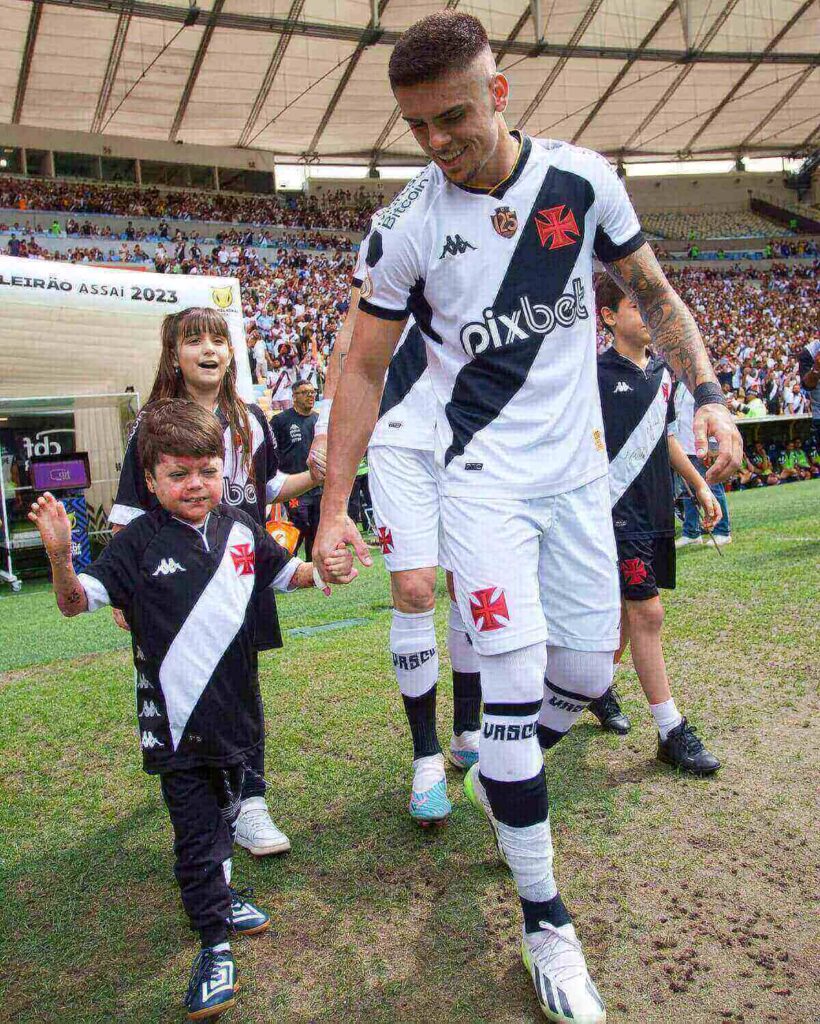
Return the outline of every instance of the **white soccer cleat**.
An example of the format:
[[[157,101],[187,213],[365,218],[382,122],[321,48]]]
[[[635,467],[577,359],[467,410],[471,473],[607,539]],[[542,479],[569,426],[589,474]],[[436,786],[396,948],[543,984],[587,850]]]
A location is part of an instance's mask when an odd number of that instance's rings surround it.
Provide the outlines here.
[[[679,549],[689,545],[703,545],[703,538],[700,536],[694,538],[683,535],[675,541],[675,545],[676,549]]]
[[[541,930],[535,933],[523,933],[522,954],[525,965],[530,973],[541,1008],[548,1019],[559,1024],[606,1024],[606,1011],[603,1001],[589,975],[582,949],[571,923],[558,928],[540,920]]]
[[[727,545],[732,543],[732,538],[730,534],[713,534],[712,538],[715,544],[719,546]]]
[[[452,809],[447,793],[443,754],[439,753],[434,755],[419,758],[413,761],[414,772],[409,807],[410,816],[425,828],[441,822],[448,817]]]
[[[460,736],[452,735],[447,754],[449,761],[455,766],[463,770],[470,768],[479,761],[479,748],[480,730],[464,731]]]
[[[242,801],[236,827],[235,842],[256,856],[265,856],[288,852],[291,848],[290,839],[273,823],[264,797],[252,797]]]
[[[499,858],[505,865],[509,866],[499,835],[498,824],[491,807],[488,796],[479,776],[479,765],[475,764],[466,774],[464,783],[466,795],[472,804],[483,811],[493,831]]]

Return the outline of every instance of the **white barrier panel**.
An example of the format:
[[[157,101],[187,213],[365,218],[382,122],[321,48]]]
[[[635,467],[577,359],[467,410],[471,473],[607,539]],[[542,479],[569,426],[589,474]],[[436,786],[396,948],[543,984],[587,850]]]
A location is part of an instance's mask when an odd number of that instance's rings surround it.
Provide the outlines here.
[[[85,265],[0,256],[0,395],[12,397],[120,393],[133,386],[144,402],[152,384],[160,353],[160,329],[162,317],[193,305],[214,308],[225,315],[237,365],[237,386],[242,398],[251,402],[254,396],[243,323],[240,287],[236,278],[189,275],[166,275]]]

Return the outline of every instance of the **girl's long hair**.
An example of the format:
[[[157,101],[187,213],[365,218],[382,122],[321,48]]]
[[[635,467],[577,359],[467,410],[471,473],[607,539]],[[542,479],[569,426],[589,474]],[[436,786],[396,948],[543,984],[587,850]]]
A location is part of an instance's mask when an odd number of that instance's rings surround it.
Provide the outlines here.
[[[182,376],[174,362],[181,341],[186,336],[209,333],[226,339],[230,348],[230,336],[227,322],[224,316],[216,310],[205,307],[190,307],[164,317],[161,329],[161,353],[156,375],[147,404],[163,398],[184,398],[192,400]],[[227,420],[234,446],[239,447],[242,453],[241,461],[248,479],[253,480],[252,436],[249,414],[245,403],[238,394],[236,387],[237,366],[231,347],[231,358],[221,384],[218,396],[218,406]]]

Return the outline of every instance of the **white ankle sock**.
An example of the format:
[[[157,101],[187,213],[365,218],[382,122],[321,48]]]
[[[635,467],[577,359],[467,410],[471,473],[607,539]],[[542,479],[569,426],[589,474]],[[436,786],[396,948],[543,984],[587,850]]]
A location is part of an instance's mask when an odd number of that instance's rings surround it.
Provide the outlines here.
[[[650,705],[650,710],[656,723],[661,739],[665,740],[669,732],[678,726],[682,721],[682,716],[676,707],[674,699],[670,698],[669,700],[660,704]]]

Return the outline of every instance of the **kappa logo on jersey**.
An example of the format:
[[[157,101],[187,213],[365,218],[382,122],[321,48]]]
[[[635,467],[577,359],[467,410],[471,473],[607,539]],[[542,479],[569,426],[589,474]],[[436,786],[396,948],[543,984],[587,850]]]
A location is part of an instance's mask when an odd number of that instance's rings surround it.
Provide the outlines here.
[[[164,576],[186,571],[184,567],[172,558],[163,558],[158,565],[152,575],[156,577],[161,575]]]
[[[377,527],[377,537],[379,545],[383,554],[388,554],[393,552],[393,542],[392,533],[390,529],[386,527]]]
[[[561,204],[550,208],[539,210],[535,217],[535,222],[542,248],[548,246],[550,251],[577,243],[580,238],[580,233],[572,210]]]
[[[645,564],[642,559],[636,558],[623,560],[620,564],[621,571],[626,585],[637,585],[643,582],[647,576],[647,569]]]
[[[138,713],[138,717],[142,718],[145,717],[161,717],[161,712],[157,709],[156,705],[153,701],[147,700],[143,702],[142,707]]]
[[[518,228],[518,222],[517,213],[509,207],[498,207],[491,216],[491,222],[494,229],[498,234],[505,238],[510,238],[514,236]]]
[[[237,574],[241,576],[248,575],[254,575],[255,569],[255,553],[250,543],[246,543],[230,548],[230,554],[234,564]]]
[[[141,736],[141,747],[145,750],[151,750],[158,747],[162,748],[166,745],[157,739],[151,731],[144,731]]]
[[[469,250],[476,250],[476,246],[465,240],[457,233],[454,238],[448,234],[441,253],[439,259],[442,260],[448,256],[456,256],[464,253]]]
[[[584,302],[584,288],[581,279],[577,277],[571,281],[572,291],[561,294],[552,306],[541,303],[532,303],[527,295],[521,296],[518,308],[509,313],[497,313],[492,308],[484,309],[484,321],[468,323],[461,328],[460,338],[463,349],[470,356],[476,356],[490,349],[501,349],[519,342],[531,340],[532,335],[548,335],[558,326],[567,328],[573,325],[577,319],[586,320],[589,314]]]
[[[621,393],[630,392],[633,390],[627,382],[623,381],[618,381],[615,386],[613,392],[614,394]]]
[[[497,587],[488,587],[470,593],[470,609],[475,625],[479,632],[492,631],[503,628],[508,624],[510,617],[506,601],[504,590]]]

